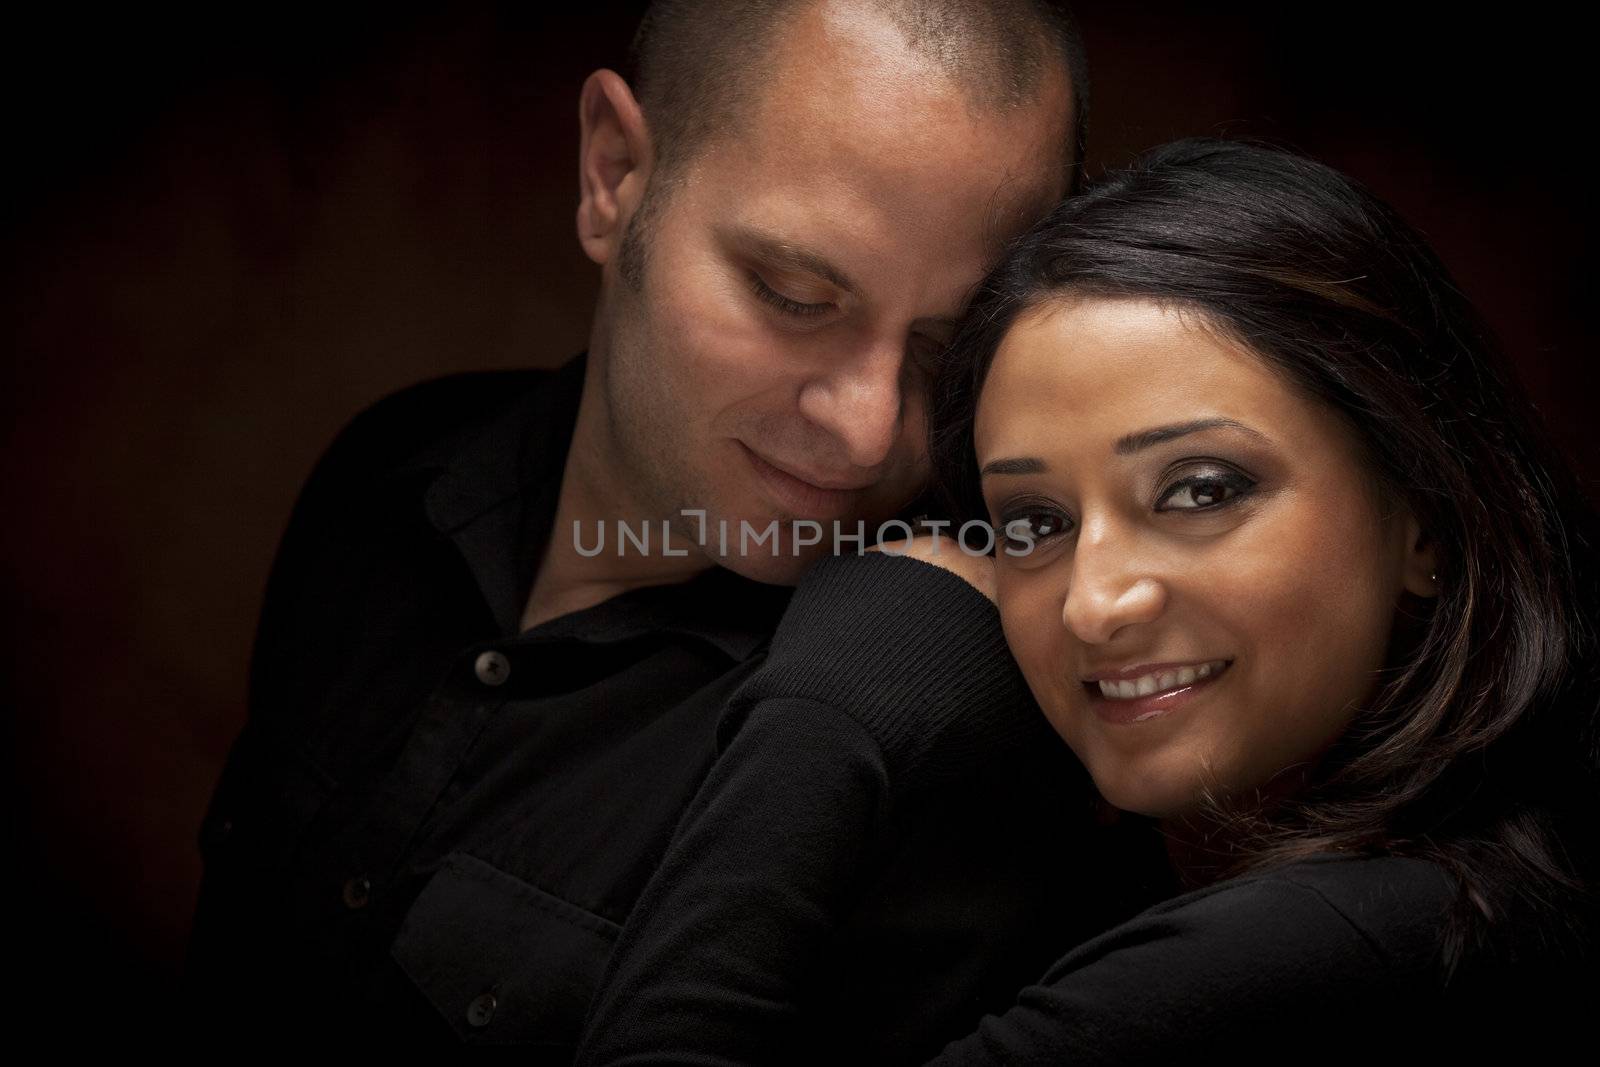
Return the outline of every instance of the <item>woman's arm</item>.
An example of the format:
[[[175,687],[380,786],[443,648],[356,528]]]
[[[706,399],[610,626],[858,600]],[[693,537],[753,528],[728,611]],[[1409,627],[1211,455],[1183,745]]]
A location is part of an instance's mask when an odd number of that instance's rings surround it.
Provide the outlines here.
[[[959,577],[916,560],[871,555],[824,560],[801,582],[764,665],[732,700],[723,725],[723,751],[682,821],[667,855],[628,920],[590,1014],[579,1063],[729,1064],[785,1060],[829,1021],[805,1016],[804,1006],[830,935],[849,906],[862,874],[894,843],[900,814],[934,789],[956,785],[970,772],[1006,755],[1008,746],[1054,742],[1007,652],[992,604]]]
[[[629,917],[590,1013],[579,1064],[653,1063],[744,1064],[782,1060],[800,1014],[798,988],[833,928],[858,870],[880,839],[888,788],[883,762],[872,739],[837,709],[810,701],[771,699],[759,704],[718,762],[686,814],[666,857]]]

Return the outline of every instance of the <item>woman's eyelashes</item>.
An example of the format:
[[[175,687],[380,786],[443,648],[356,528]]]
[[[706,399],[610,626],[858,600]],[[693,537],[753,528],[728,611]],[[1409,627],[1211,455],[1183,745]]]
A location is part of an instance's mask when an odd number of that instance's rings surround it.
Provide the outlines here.
[[[809,318],[825,314],[833,308],[833,303],[807,303],[794,300],[773,288],[757,273],[751,271],[748,277],[751,289],[759,299],[788,315],[800,318]]]
[[[1233,466],[1211,461],[1203,465],[1180,465],[1158,482],[1160,486],[1150,507],[1152,513],[1191,513],[1212,512],[1245,499],[1257,484],[1256,480]],[[1074,530],[1076,520],[1056,502],[1040,498],[1018,498],[1002,503],[997,512],[998,539],[1013,548],[1025,544],[1030,547]]]
[[[1007,548],[1031,547],[1038,542],[1045,541],[1072,528],[1073,519],[1053,504],[1037,501],[1020,501],[1004,507],[999,517],[999,538]]]
[[[1185,470],[1182,477],[1175,480],[1163,479],[1164,487],[1157,494],[1153,509],[1159,512],[1211,510],[1240,500],[1257,484],[1254,479],[1233,467],[1214,464]]]

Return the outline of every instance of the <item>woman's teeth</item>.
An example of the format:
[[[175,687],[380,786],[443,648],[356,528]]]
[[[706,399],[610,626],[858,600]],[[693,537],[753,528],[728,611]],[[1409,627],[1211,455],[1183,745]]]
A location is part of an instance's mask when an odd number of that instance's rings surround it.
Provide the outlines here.
[[[1144,675],[1134,679],[1116,680],[1098,680],[1098,685],[1103,696],[1108,699],[1130,699],[1157,694],[1184,687],[1221,672],[1227,664],[1227,660],[1217,660],[1195,666],[1188,666]]]

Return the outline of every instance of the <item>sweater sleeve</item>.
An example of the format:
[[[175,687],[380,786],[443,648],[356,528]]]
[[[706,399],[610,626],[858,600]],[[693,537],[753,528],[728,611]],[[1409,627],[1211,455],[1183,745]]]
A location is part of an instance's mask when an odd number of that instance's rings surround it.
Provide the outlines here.
[[[1069,952],[1005,1014],[985,1018],[975,1033],[948,1046],[929,1066],[1165,1063],[1212,1057],[1233,1062],[1264,1062],[1294,1051],[1354,1055],[1381,1045],[1392,1050],[1403,1037],[1438,1042],[1440,1033],[1418,1029],[1420,1019],[1438,1023],[1442,983],[1436,963],[1442,919],[1452,888],[1443,871],[1426,861],[1395,858],[1347,859],[1293,865],[1280,874],[1241,878],[1160,904]]]
[[[995,605],[954,573],[916,559],[873,554],[824,558],[805,576],[775,634],[766,664],[735,693],[719,728],[724,739],[737,733],[749,711],[772,697],[800,698],[835,708],[861,727],[878,747],[900,803],[919,792],[966,776],[977,768],[1029,745],[1061,744],[1038,709],[1008,649]]]
[[[579,1064],[690,1063],[700,1065],[785,1061],[795,1046],[806,985],[872,859],[892,846],[898,806],[924,788],[953,781],[1001,746],[1030,737],[1038,715],[1006,651],[993,606],[959,577],[917,560],[872,555],[824,559],[799,586],[763,664],[731,700],[720,730],[720,755],[682,820],[667,854],[627,921],[590,1012]]]

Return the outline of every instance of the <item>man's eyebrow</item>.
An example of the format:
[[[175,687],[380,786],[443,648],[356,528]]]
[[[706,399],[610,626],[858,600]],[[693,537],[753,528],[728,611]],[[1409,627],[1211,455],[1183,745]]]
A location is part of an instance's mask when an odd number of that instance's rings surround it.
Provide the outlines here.
[[[999,458],[983,465],[980,471],[981,477],[993,474],[1006,475],[1023,475],[1043,473],[1047,471],[1047,466],[1042,459],[1034,457]]]
[[[747,229],[737,229],[729,232],[728,237],[748,254],[761,259],[775,266],[811,274],[823,279],[842,290],[854,294],[858,293],[858,289],[845,273],[834,265],[822,254],[769,234]]]
[[[1119,455],[1127,455],[1189,434],[1217,428],[1233,429],[1259,439],[1264,439],[1264,435],[1238,421],[1223,417],[1208,417],[1184,423],[1151,428],[1123,436],[1116,441],[1113,451]]]

